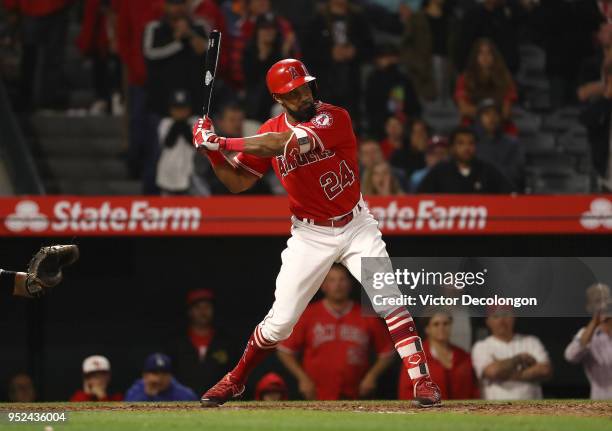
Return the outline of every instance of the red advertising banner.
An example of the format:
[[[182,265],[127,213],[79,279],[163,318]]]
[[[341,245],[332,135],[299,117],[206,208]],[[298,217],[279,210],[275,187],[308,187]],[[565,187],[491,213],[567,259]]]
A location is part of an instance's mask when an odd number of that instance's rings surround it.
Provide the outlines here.
[[[188,197],[155,197],[133,196],[111,197],[47,196],[20,196],[0,199],[0,236],[108,236],[289,235],[290,215],[285,197],[268,196]],[[378,219],[383,233],[387,235],[432,235],[541,234],[567,233],[580,234],[612,234],[612,195],[522,196],[460,195],[427,195],[392,197],[371,197],[366,199],[373,215]]]

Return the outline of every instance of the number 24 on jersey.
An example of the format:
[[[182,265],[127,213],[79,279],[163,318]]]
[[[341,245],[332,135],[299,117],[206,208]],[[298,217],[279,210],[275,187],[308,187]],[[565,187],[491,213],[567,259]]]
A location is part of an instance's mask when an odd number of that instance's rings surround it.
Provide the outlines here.
[[[328,199],[332,200],[338,196],[343,190],[353,184],[355,180],[355,174],[348,166],[344,160],[342,160],[339,165],[339,172],[329,171],[320,176],[320,183]]]

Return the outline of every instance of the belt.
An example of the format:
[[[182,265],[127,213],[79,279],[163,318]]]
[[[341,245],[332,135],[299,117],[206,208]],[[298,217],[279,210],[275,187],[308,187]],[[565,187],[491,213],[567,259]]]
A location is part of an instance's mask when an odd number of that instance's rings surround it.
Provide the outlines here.
[[[341,227],[345,226],[353,220],[356,214],[360,213],[363,208],[359,202],[352,211],[344,215],[334,219],[326,219],[320,220],[304,218],[298,218],[300,221],[318,226],[329,227]]]

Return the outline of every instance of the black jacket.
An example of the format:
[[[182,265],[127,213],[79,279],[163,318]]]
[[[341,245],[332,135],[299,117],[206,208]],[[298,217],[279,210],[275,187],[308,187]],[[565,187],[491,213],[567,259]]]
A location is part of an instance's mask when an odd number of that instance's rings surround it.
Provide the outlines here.
[[[263,123],[269,119],[272,106],[274,105],[274,100],[270,95],[266,83],[266,75],[271,66],[283,58],[280,43],[274,48],[267,59],[263,60],[259,59],[259,51],[254,39],[245,49],[243,55],[243,71],[245,79],[245,105],[247,118],[256,120]]]
[[[474,159],[470,175],[466,177],[461,174],[455,161],[452,160],[441,162],[432,168],[422,181],[418,189],[418,193],[430,193],[434,194],[439,193],[462,194],[497,194],[510,193],[514,191],[513,185],[499,170],[489,163],[478,159]]]
[[[309,25],[304,37],[303,49],[304,59],[310,73],[317,77],[318,90],[322,100],[341,106],[349,111],[354,120],[358,117],[361,92],[361,65],[370,59],[374,48],[374,43],[369,22],[366,16],[357,8],[352,8],[346,17],[335,17],[327,11],[317,15]],[[340,63],[334,62],[332,56],[332,49],[334,45],[333,28],[339,21],[345,23],[347,41],[355,46],[356,54],[352,60]]]
[[[417,152],[411,147],[409,142],[405,142],[404,147],[395,151],[391,154],[390,163],[392,166],[403,171],[406,178],[410,178],[414,172],[423,168],[426,166],[424,153]]]
[[[610,132],[612,109],[612,100],[604,98],[602,98],[586,106],[580,116],[580,121],[586,126],[591,149],[591,157],[593,161],[594,168],[601,177],[605,177],[607,174],[610,146]]]
[[[198,354],[188,335],[184,334],[180,336],[170,344],[168,351],[173,361],[174,374],[177,380],[190,387],[199,395],[203,393],[219,381],[225,374],[231,370],[238,358],[237,352],[230,342],[231,338],[219,330],[216,330],[207,351],[206,355],[202,361],[200,361]]]
[[[143,46],[143,53],[146,61],[147,71],[147,80],[146,84],[148,109],[152,112],[166,117],[171,94],[178,89],[186,90],[190,94],[193,112],[198,112],[201,108],[204,95],[203,72],[205,55],[198,55],[193,49],[190,40],[175,40],[173,31],[168,22],[164,19],[148,23],[144,33]],[[207,34],[203,23],[199,21],[191,21],[192,30],[200,36],[206,38]]]
[[[523,148],[515,138],[500,132],[494,136],[487,135],[481,127],[477,126],[475,129],[479,136],[477,144],[476,153],[477,157],[492,164],[496,167],[512,182],[516,189],[524,189],[524,176],[525,158]]]
[[[421,115],[421,106],[417,95],[411,81],[406,74],[401,71],[398,65],[393,65],[385,69],[375,69],[370,75],[367,80],[366,87],[366,109],[370,132],[381,139],[384,132],[384,124],[387,118],[395,114],[391,109],[394,109],[393,103],[403,103],[403,112],[407,119],[415,119]]]

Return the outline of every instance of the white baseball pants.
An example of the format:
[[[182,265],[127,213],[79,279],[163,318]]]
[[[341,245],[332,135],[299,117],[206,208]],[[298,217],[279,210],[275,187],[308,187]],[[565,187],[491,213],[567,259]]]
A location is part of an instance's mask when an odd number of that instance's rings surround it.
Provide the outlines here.
[[[333,264],[337,262],[343,264],[357,280],[361,281],[361,257],[389,257],[377,223],[366,206],[362,198],[359,203],[363,210],[359,211],[357,206],[353,209],[354,219],[344,227],[323,227],[292,218],[291,236],[287,243],[287,248],[281,253],[282,265],[276,281],[275,300],[270,311],[259,325],[263,337],[270,342],[279,342],[289,337],[296,323],[310,301],[318,290]],[[368,297],[373,298],[368,291]]]

